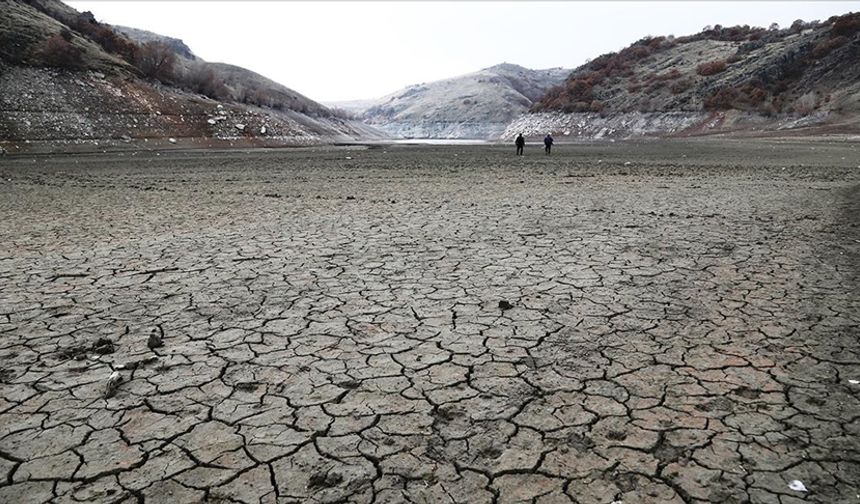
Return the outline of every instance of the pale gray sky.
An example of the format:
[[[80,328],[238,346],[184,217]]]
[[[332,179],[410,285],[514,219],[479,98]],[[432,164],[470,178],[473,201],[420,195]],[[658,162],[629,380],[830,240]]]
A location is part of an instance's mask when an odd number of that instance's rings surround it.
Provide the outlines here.
[[[235,64],[254,70],[318,101],[348,100],[380,97],[407,85],[459,75],[504,62],[515,63],[532,68],[575,67],[602,53],[618,50],[647,35],[683,35],[697,32],[707,25],[790,25],[795,19],[814,20],[860,10],[860,1],[783,1],[543,2],[492,2],[394,1],[368,2],[186,1],[67,1],[79,11],[89,10],[101,21],[144,29],[183,39],[197,55],[207,60]]]

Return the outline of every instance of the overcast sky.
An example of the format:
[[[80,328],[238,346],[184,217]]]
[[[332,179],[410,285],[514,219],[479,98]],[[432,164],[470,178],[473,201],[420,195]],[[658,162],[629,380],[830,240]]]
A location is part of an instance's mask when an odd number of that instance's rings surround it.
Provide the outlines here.
[[[618,50],[647,35],[683,35],[697,32],[707,25],[789,25],[796,19],[812,20],[860,10],[860,1],[809,1],[603,2],[440,2],[392,1],[374,2],[134,1],[67,1],[79,11],[91,10],[97,19],[112,24],[126,25],[180,38],[202,59],[239,65],[263,74],[320,102],[381,97],[404,86],[464,74],[505,61],[533,68],[566,67],[573,68],[602,53]]]

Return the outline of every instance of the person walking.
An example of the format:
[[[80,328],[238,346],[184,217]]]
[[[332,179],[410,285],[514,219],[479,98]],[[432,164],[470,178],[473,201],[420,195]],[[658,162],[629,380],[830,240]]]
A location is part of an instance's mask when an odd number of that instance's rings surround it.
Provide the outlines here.
[[[548,133],[544,139],[545,149],[545,154],[550,156],[551,152],[552,145],[554,141],[551,135],[551,134]]]
[[[515,142],[516,148],[516,155],[523,155],[524,151],[525,140],[521,132],[516,138]]]

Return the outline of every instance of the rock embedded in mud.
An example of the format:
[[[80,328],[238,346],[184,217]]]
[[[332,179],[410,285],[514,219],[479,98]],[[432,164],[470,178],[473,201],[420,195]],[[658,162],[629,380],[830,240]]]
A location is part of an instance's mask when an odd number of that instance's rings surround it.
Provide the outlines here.
[[[343,481],[343,477],[339,474],[335,472],[330,472],[328,473],[317,473],[311,476],[309,479],[307,487],[311,489],[316,488],[328,488],[336,486]]]
[[[153,349],[158,348],[163,346],[163,343],[161,331],[157,326],[151,329],[148,339],[147,343],[148,349]]]
[[[101,338],[95,342],[92,347],[92,351],[98,354],[103,355],[111,354],[115,352],[115,347],[114,343],[110,340],[106,338]]]
[[[120,384],[122,383],[123,379],[122,375],[118,371],[114,371],[110,376],[107,381],[105,387],[104,394],[104,398],[108,399],[114,396]]]

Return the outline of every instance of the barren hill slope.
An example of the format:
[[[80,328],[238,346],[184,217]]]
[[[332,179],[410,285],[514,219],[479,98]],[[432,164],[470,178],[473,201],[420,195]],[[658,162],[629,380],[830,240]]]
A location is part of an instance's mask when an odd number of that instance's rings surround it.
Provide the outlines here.
[[[817,131],[858,132],[860,111],[860,14],[848,14],[821,22],[796,22],[789,28],[714,27],[692,36],[645,38],[617,53],[603,55],[575,70],[563,84],[552,88],[537,101],[530,114],[512,123],[503,136],[508,138],[521,131],[535,135],[551,131],[576,137],[622,137],[646,134],[698,134],[711,132],[781,130],[815,127]]]
[[[395,136],[411,138],[492,138],[498,136],[509,122],[529,109],[533,102],[552,86],[561,83],[570,71],[560,68],[542,70],[532,70],[516,65],[504,63],[465,75],[423,84],[413,85],[382,98],[363,112],[365,121]]]
[[[181,41],[139,30],[116,28],[99,23],[88,13],[80,13],[56,0],[0,0],[0,148],[13,151],[24,149],[81,149],[126,143],[209,145],[275,145],[329,142],[383,135],[367,125],[342,119],[322,105],[286,87],[241,67],[199,60]]]

